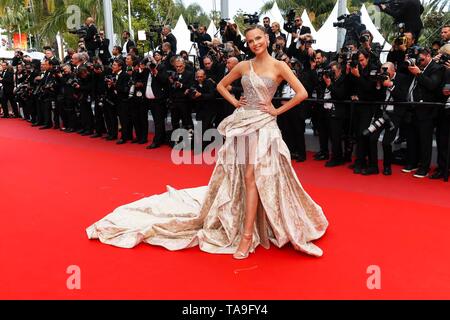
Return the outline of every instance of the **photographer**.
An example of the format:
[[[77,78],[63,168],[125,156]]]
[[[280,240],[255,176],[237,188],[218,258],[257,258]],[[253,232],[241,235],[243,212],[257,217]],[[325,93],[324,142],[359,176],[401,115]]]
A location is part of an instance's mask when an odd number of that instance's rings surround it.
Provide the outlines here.
[[[79,96],[76,93],[75,85],[77,82],[75,75],[72,73],[71,66],[67,64],[62,67],[63,72],[61,80],[61,92],[63,100],[63,107],[65,115],[67,119],[67,124],[64,131],[68,133],[72,133],[77,131],[79,127],[78,108],[78,100]]]
[[[270,23],[270,18],[268,17],[264,17],[263,20],[263,25],[266,31],[266,32],[269,36],[269,40],[270,44],[268,47],[269,55],[270,53],[271,55],[273,46],[276,40],[276,38],[272,31],[272,29]]]
[[[13,58],[11,63],[14,68],[23,62],[23,57],[24,55],[22,51],[18,50],[16,50]]]
[[[103,30],[102,29],[99,33],[98,42],[98,47],[99,51],[98,52],[98,56],[102,62],[103,65],[108,65],[111,58],[111,54],[109,50],[110,40],[106,38]]]
[[[217,125],[224,119],[233,113],[237,109],[232,105],[224,98],[221,108],[223,109],[219,113],[215,121]],[[241,79],[237,79],[230,84],[226,89],[238,100],[239,100],[243,91],[242,82],[241,84]],[[227,59],[226,66],[226,71],[224,75],[228,74],[240,61],[235,57],[231,57]]]
[[[281,36],[284,40],[286,44],[286,36],[285,34],[281,32],[281,28],[279,23],[277,22],[273,22],[272,25],[271,30],[272,28],[272,33],[273,33],[276,39]]]
[[[130,39],[131,37],[131,35],[129,31],[123,31],[122,36],[123,42],[122,49],[122,53],[123,57],[125,57],[130,53],[130,49],[134,47],[136,47],[136,45],[134,41]]]
[[[311,35],[305,35],[300,38],[298,42],[299,46],[292,42],[287,52],[288,56],[293,57],[300,61],[303,65],[306,70],[311,68],[310,64],[311,58],[315,56],[315,52],[311,45],[315,42]]]
[[[38,129],[52,129],[53,123],[51,118],[52,112],[56,107],[57,83],[55,76],[55,67],[59,65],[55,60],[51,60],[45,59],[42,63],[45,73],[43,77],[40,81],[40,85],[38,89],[38,97],[37,97],[39,105],[39,116],[40,122],[44,125]]]
[[[172,65],[172,58],[176,55],[173,53],[172,46],[169,42],[166,42],[162,44],[162,60],[165,65],[165,69],[168,70],[174,70],[174,69]]]
[[[364,30],[360,35],[360,36],[359,40],[361,44],[360,48],[367,50],[370,54],[371,55],[370,60],[373,61],[378,61],[379,63],[380,58],[380,54],[382,50],[382,48],[380,44],[376,42],[374,44],[373,40],[373,36],[372,33],[368,30]]]
[[[173,55],[175,55],[177,52],[177,40],[173,34],[171,32],[171,27],[168,25],[167,25],[162,28],[162,34],[161,32],[162,39],[162,43],[166,43],[166,42],[170,44],[170,48]],[[163,47],[163,51],[165,51],[164,49]]]
[[[208,129],[213,128],[213,122],[218,113],[218,109],[215,103],[214,104],[216,89],[216,85],[211,80],[206,78],[206,74],[204,70],[200,69],[196,72],[196,80],[194,84],[191,88],[187,89],[185,93],[195,102],[196,116],[196,120],[200,121],[202,130],[202,136],[196,138],[200,138],[202,142],[202,149],[203,149],[210,143],[203,140],[204,134]]]
[[[98,32],[96,27],[94,24],[94,20],[92,17],[88,17],[85,22],[86,28],[87,26],[86,34],[84,37],[84,41],[87,52],[90,58],[94,57],[96,51],[98,47],[98,43],[96,39]]]
[[[422,5],[419,0],[391,0],[393,1],[388,1],[384,4],[378,4],[380,10],[393,17],[395,21],[393,22],[396,24],[405,23],[405,32],[411,32],[414,36],[415,40],[419,38],[423,25],[421,18],[421,14],[423,13],[424,9]]]
[[[408,32],[404,32],[401,37],[397,38],[394,42],[390,51],[387,57],[387,61],[394,63],[395,66],[398,72],[406,74],[411,76],[408,70],[407,65],[405,61],[407,53],[415,45],[416,39],[413,34],[414,33]]]
[[[94,108],[94,124],[95,134],[91,135],[91,138],[101,138],[106,131],[104,113],[105,115],[105,103],[106,93],[107,87],[105,81],[105,73],[103,65],[102,65],[97,62],[93,65],[92,80],[92,89],[91,93],[92,101],[95,103]]]
[[[295,47],[293,49],[300,47],[302,41],[306,41],[308,36],[311,36],[311,31],[309,27],[303,26],[303,22],[301,16],[295,16],[295,11],[291,10],[287,16],[287,21],[284,25],[284,29],[289,32],[290,32],[292,36],[291,46]],[[293,18],[293,23],[291,22]]]
[[[182,128],[192,130],[193,128],[193,124],[190,105],[186,92],[187,89],[191,88],[194,82],[194,75],[186,70],[185,69],[185,60],[178,56],[174,61],[174,64],[176,71],[170,73],[169,82],[171,84],[170,95],[171,104],[170,107],[173,131],[180,128],[180,120],[182,123]]]
[[[408,173],[415,171],[414,177],[419,178],[423,178],[427,176],[430,168],[432,151],[433,130],[434,128],[433,122],[438,113],[438,107],[424,104],[417,104],[410,109],[411,117],[408,127],[407,140],[407,165],[402,171]],[[408,96],[408,101],[415,102],[439,102],[441,97],[441,87],[444,75],[444,67],[435,63],[432,59],[430,50],[426,48],[419,48],[417,60],[409,60],[411,65],[408,67],[409,71],[414,77],[409,89]]]
[[[281,60],[281,58],[286,52],[286,39],[281,36],[277,36],[276,38],[276,42],[273,44],[272,49],[272,57],[278,60]]]
[[[368,104],[356,104],[353,109],[353,124],[355,127],[355,133],[357,146],[356,149],[356,158],[353,169],[355,174],[371,175],[379,173],[378,164],[377,144],[370,141],[363,133],[370,125],[374,115],[375,107],[370,101],[377,101],[379,93],[376,89],[377,82],[370,76],[371,72],[379,70],[378,66],[370,61],[370,53],[363,49],[358,52],[358,65],[350,67],[353,91],[352,96],[352,100],[368,101]]]
[[[408,107],[404,105],[391,105],[387,104],[381,106],[376,110],[374,118],[376,122],[374,124],[381,123],[381,126],[376,125],[369,131],[371,143],[377,143],[382,132],[384,131],[384,134],[382,142],[383,152],[383,175],[391,175],[392,171],[391,167],[393,160],[392,144],[394,141],[399,127],[405,116],[406,111]],[[387,102],[393,101],[396,102],[403,102],[407,100],[407,96],[410,83],[409,78],[405,75],[401,73],[397,73],[394,64],[390,62],[387,62],[382,65],[382,71],[377,85],[380,89],[384,99],[383,100]]]
[[[146,65],[146,61],[137,62],[137,61],[133,63],[134,67],[132,75],[132,86],[130,90],[130,104],[132,123],[135,130],[136,138],[131,142],[133,143],[144,144],[148,142],[148,106],[145,102],[145,92],[150,71]]]
[[[91,91],[93,86],[92,77],[87,67],[81,64],[75,71],[77,82],[74,86],[76,90],[76,93],[79,97],[78,102],[80,113],[81,128],[77,132],[83,136],[92,135],[94,130],[94,116],[92,111],[91,100],[92,102]]]
[[[225,65],[222,63],[213,62],[212,58],[208,56],[205,56],[203,60],[204,69],[207,78],[212,80],[215,84],[219,83],[220,81],[223,77],[225,70]]]
[[[162,63],[162,55],[158,52],[154,52],[154,53],[149,66],[150,72],[148,76],[145,94],[145,101],[144,103],[151,112],[153,118],[155,131],[152,143],[146,149],[152,149],[157,148],[161,145],[166,142],[166,132],[165,125],[167,113],[166,101],[168,94],[168,79],[164,63]]]
[[[241,38],[240,34],[238,32],[238,28],[237,24],[233,23],[227,23],[227,25],[224,31],[222,38],[223,43],[225,43],[229,41],[234,42],[232,43],[240,49],[240,50],[245,51],[244,43]]]
[[[9,112],[8,101],[11,105],[12,109],[15,118],[19,118],[20,116],[18,108],[16,102],[14,98],[14,71],[13,67],[8,65],[6,62],[2,62],[2,70],[0,73],[0,83],[3,87],[3,94],[1,98],[1,103],[3,111],[3,118],[9,118]]]
[[[330,160],[325,163],[325,167],[333,167],[345,164],[342,142],[342,137],[346,135],[345,129],[345,122],[348,120],[350,107],[346,103],[325,103],[324,107],[328,121],[329,127],[329,133],[331,144],[332,155]],[[348,77],[342,65],[336,61],[330,63],[329,68],[325,69],[322,76],[326,87],[324,95],[324,99],[341,100],[348,100],[350,95],[349,84]]]
[[[67,55],[64,57],[63,62],[65,64],[71,64],[71,62],[72,58],[75,53],[75,51],[74,50],[69,48],[68,50],[67,48]]]
[[[291,159],[295,160],[298,162],[304,162],[306,158],[305,131],[305,120],[309,117],[310,111],[310,102],[304,101],[302,104],[291,109],[276,118],[282,134],[283,138],[291,153]],[[301,82],[310,96],[314,86],[314,82],[311,78],[312,73],[308,70],[304,70],[303,66],[297,59],[293,58],[289,59],[289,57],[285,55],[283,61],[289,66],[292,71]],[[295,91],[290,86],[287,82],[282,82],[279,87],[277,95],[278,96],[285,99],[278,103],[282,106],[291,98],[295,95]]]
[[[192,35],[191,36],[191,41],[197,43],[199,52],[198,52],[200,59],[201,59],[206,56],[209,50],[207,43],[207,42],[211,42],[212,40],[211,36],[207,33],[207,29],[204,25],[198,27],[198,30],[193,27],[195,26],[189,26]]]
[[[119,117],[122,129],[121,130],[121,139],[117,140],[117,144],[123,144],[132,139],[132,134],[131,119],[129,115],[129,110],[128,101],[130,88],[129,85],[130,81],[130,77],[128,73],[123,70],[125,66],[122,60],[116,60],[113,64],[112,69],[114,76],[113,80],[108,80],[107,83],[108,87],[113,89],[115,99],[114,100],[117,107],[117,113]],[[117,137],[117,118],[113,118],[112,129],[112,138]]]
[[[437,119],[436,135],[437,149],[438,150],[437,161],[438,166],[435,171],[431,174],[430,179],[437,179],[448,178],[448,171],[449,165],[448,161],[449,157],[449,150],[448,148],[450,136],[450,63],[449,59],[450,55],[450,44],[446,44],[439,51],[440,58],[437,62],[445,67],[442,88],[442,99],[439,100],[445,103],[445,105],[439,108],[439,111]]]

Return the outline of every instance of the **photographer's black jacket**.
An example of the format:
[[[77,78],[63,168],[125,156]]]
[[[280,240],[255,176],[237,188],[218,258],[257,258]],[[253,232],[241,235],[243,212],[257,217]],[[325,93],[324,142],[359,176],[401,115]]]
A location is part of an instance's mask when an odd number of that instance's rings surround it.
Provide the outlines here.
[[[349,83],[348,78],[349,76],[345,74],[345,70],[343,70],[341,76],[337,79],[331,82],[331,84],[328,88],[330,91],[331,99],[336,100],[349,100],[350,96]],[[349,105],[345,103],[333,103],[334,105],[333,115],[337,118],[345,118],[348,114],[349,109]]]
[[[96,26],[93,24],[91,24],[91,25],[87,27],[87,31],[86,35],[84,39],[86,48],[89,51],[94,51],[97,49],[98,45],[96,41],[95,40],[95,36],[98,34]]]
[[[116,99],[120,101],[126,101],[128,98],[130,87],[129,88],[130,77],[126,71],[122,71],[119,75],[115,83],[114,91],[116,96]]]
[[[14,72],[13,72],[6,70],[7,71],[4,70],[0,75],[3,79],[1,81],[5,93],[12,93],[14,89]]]
[[[444,75],[444,67],[438,64],[432,60],[428,66],[420,75],[416,76],[417,84],[413,92],[414,101],[419,102],[419,101],[432,102],[440,102],[442,97],[442,87],[441,87]],[[437,113],[438,108],[433,106],[421,105],[416,105],[414,108],[414,112],[419,120],[423,120],[433,118]]]
[[[419,0],[396,0],[386,6],[385,12],[390,15],[394,18],[396,24],[401,23],[405,23],[405,31],[409,31],[416,35],[416,39],[423,27],[423,24],[421,19],[421,15],[423,11],[423,7]]]
[[[181,75],[177,74],[179,78],[178,81],[182,84],[182,88],[178,88],[172,87],[171,90],[171,97],[174,99],[184,99],[186,98],[185,94],[184,94],[186,90],[193,86],[194,82],[194,77],[193,73],[189,72],[186,69]]]

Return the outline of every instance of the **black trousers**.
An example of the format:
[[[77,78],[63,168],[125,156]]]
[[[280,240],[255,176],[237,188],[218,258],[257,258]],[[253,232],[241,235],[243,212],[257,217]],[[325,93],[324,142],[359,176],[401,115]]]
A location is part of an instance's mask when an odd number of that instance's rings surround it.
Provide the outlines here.
[[[355,105],[353,114],[354,118],[356,143],[356,158],[355,165],[364,168],[368,166],[371,167],[378,167],[378,161],[377,142],[371,141],[369,136],[364,136],[363,133],[370,125],[374,114],[373,110],[373,106],[369,105]]]
[[[118,105],[105,102],[104,109],[104,113],[106,129],[108,136],[114,139],[117,139],[118,135]]]
[[[9,116],[9,111],[8,102],[11,104],[12,110],[14,114],[14,116],[18,117],[19,116],[19,112],[17,104],[14,98],[14,93],[11,91],[4,91],[3,96],[1,100],[2,107],[3,111],[3,116],[5,117]]]
[[[412,121],[408,126],[407,135],[407,164],[411,166],[418,167],[420,169],[428,171],[430,168],[432,153],[433,131],[434,129],[433,120],[431,119],[418,120],[414,115]]]
[[[147,142],[148,138],[148,110],[149,106],[146,98],[142,97],[143,98],[135,97],[130,100],[130,105],[132,120],[132,124],[135,130],[136,138],[139,142]]]
[[[104,101],[99,102],[101,101],[97,98],[95,102],[94,113],[94,122],[95,132],[98,134],[104,134],[106,131],[105,123],[104,110]]]
[[[212,141],[205,141],[204,137],[206,131],[214,127],[214,122],[218,113],[218,111],[214,103],[214,99],[209,101],[203,101],[197,105],[197,109],[196,118],[197,121],[201,121],[202,131],[202,137],[195,137],[196,143],[201,143],[204,149]]]
[[[382,143],[383,151],[383,165],[386,169],[386,167],[391,167],[393,160],[393,155],[392,144],[396,138],[399,126],[402,120],[394,114],[388,114],[395,126],[394,128],[390,128],[390,126],[385,124],[382,129],[371,135],[370,136],[371,143],[378,143],[379,138],[382,132],[384,132],[383,137]]]
[[[42,120],[42,125],[49,126],[47,127],[53,126],[52,117],[51,119],[52,113],[52,104],[54,103],[53,100],[48,99],[44,99],[40,105],[40,116]]]
[[[329,122],[329,127],[331,146],[332,154],[331,158],[334,160],[341,161],[344,159],[343,144],[343,137],[345,137],[345,129],[346,119],[342,117],[337,117],[329,114],[328,118]]]
[[[85,98],[83,98],[80,102],[79,107],[80,105],[80,112],[81,128],[85,130],[83,131],[89,132],[93,132],[94,128],[94,115],[92,111],[91,102],[90,102]]]
[[[437,161],[439,170],[444,171],[449,167],[448,161],[449,157],[449,151],[450,129],[450,109],[444,109],[440,112],[437,124],[436,132],[436,136],[438,155]]]
[[[280,128],[282,135],[283,139],[288,147],[291,153],[297,153],[301,157],[306,158],[305,133],[305,117],[302,117],[301,110],[304,106],[295,106],[284,113],[277,117],[277,122]]]
[[[193,129],[193,124],[191,110],[191,106],[188,100],[179,102],[177,101],[172,103],[170,109],[172,126],[173,130],[180,128],[180,120],[182,123],[182,128],[187,129]]]
[[[65,98],[63,102],[63,107],[65,116],[67,123],[65,126],[68,129],[78,129],[79,125],[78,123],[78,119],[76,114],[75,105],[78,102],[74,102],[73,99]]]
[[[133,132],[132,128],[133,128],[131,113],[130,106],[128,98],[127,100],[120,101],[118,105],[118,114],[121,127],[121,139],[126,141],[134,139],[133,138]]]
[[[165,143],[167,139],[166,134],[165,123],[167,115],[166,99],[145,99],[148,106],[151,112],[154,124],[155,130],[155,134],[152,142],[156,144],[161,144]]]

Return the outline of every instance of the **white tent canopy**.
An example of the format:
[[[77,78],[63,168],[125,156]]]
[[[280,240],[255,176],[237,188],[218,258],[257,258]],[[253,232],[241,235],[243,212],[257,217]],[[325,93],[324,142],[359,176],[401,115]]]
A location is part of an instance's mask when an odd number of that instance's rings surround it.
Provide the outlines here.
[[[316,43],[314,46],[315,49],[320,49],[327,52],[332,52],[336,51],[337,39],[337,28],[333,26],[333,22],[337,22],[338,12],[338,2],[336,2],[335,6],[325,22],[317,33],[316,36]],[[348,9],[346,9],[346,13],[349,13]]]
[[[315,29],[306,11],[306,9],[304,9],[303,14],[302,12],[301,18],[303,22],[302,25],[309,27],[311,30],[311,35],[314,37],[312,38],[316,38],[317,31]]]
[[[212,20],[211,20],[210,24],[207,30],[207,32],[213,39],[215,35],[216,35],[216,37],[220,37],[220,33],[218,33],[216,32],[218,31],[217,28]],[[217,35],[216,34],[217,33]]]
[[[173,28],[172,33],[175,36],[177,40],[177,53],[178,53],[183,50],[188,51],[190,50],[192,43],[190,40],[190,32],[184,19],[182,15],[181,14],[176,24],[175,28]]]

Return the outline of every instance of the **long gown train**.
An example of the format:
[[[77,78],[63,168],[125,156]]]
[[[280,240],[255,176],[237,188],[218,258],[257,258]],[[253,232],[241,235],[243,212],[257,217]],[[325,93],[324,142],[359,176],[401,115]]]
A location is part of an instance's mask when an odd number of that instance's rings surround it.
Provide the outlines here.
[[[259,195],[259,202],[251,249],[256,248],[259,244],[268,249],[270,242],[279,248],[290,242],[294,248],[314,256],[322,256],[322,250],[311,242],[323,236],[328,226],[328,222],[321,208],[304,190],[291,164],[290,153],[282,138],[274,116],[258,110],[258,101],[272,99],[278,85],[269,78],[261,77],[256,74],[250,61],[250,73],[242,77],[244,94],[248,102],[248,107],[236,109],[234,113],[222,121],[218,128],[219,132],[226,137],[225,142],[218,152],[216,165],[209,182],[207,186],[178,190],[168,185],[165,193],[151,196],[117,208],[111,213],[86,229],[89,239],[98,239],[103,243],[125,248],[131,248],[142,242],[162,246],[170,250],[177,250],[198,245],[201,250],[212,253],[234,253],[237,249],[241,237],[245,212],[245,187],[244,174],[246,165],[253,164],[256,184]]]

